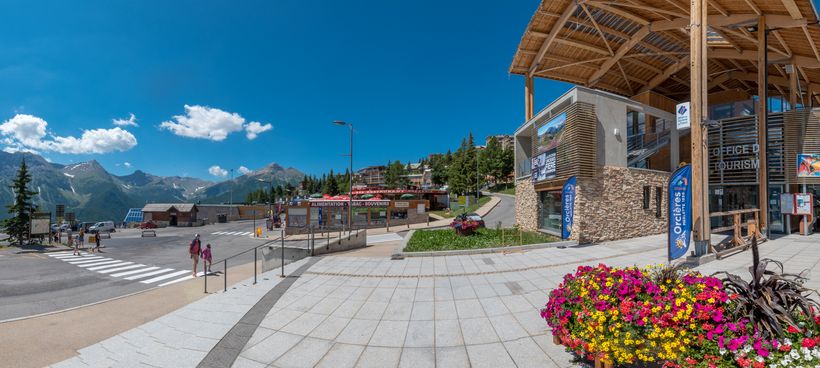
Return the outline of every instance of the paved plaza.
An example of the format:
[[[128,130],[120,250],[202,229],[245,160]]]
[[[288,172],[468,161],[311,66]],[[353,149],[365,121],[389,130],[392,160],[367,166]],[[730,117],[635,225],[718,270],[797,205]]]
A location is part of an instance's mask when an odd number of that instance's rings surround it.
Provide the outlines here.
[[[80,350],[78,356],[55,365],[59,367],[139,366],[188,367],[200,366],[273,367],[571,367],[571,356],[554,344],[547,325],[539,316],[539,310],[546,303],[548,291],[556,286],[564,274],[571,272],[580,264],[641,265],[665,262],[665,234],[592,246],[540,249],[520,252],[439,257],[409,257],[400,261],[381,257],[326,257],[302,260],[286,267],[286,273],[290,274],[301,268],[300,275],[288,278],[293,284],[283,292],[275,270],[257,285],[245,281],[224,293],[214,294],[149,323]],[[794,235],[763,243],[760,256],[783,261],[790,273],[809,269],[812,276],[820,259],[820,234],[809,237]],[[699,267],[704,274],[724,269],[747,277],[751,256],[749,251]],[[807,285],[814,288],[820,287],[820,278],[812,278]]]

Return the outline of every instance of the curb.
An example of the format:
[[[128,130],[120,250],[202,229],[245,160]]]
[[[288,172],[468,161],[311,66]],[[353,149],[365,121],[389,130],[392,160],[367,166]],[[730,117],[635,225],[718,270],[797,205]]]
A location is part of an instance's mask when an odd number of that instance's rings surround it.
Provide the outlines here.
[[[480,254],[499,253],[510,251],[519,251],[559,247],[574,247],[578,246],[577,241],[563,241],[547,243],[541,243],[515,246],[487,248],[456,250],[440,251],[410,252],[403,252],[415,230],[411,230],[404,238],[401,243],[397,248],[397,252],[392,256],[393,258],[416,257],[430,257]]]
[[[500,199],[497,201],[489,207],[483,215],[479,215],[483,217],[484,217],[488,214],[496,207],[497,207],[500,202],[501,202]],[[483,207],[481,207],[476,210],[476,213],[478,213],[478,211],[483,209]],[[492,197],[491,195],[490,197]]]

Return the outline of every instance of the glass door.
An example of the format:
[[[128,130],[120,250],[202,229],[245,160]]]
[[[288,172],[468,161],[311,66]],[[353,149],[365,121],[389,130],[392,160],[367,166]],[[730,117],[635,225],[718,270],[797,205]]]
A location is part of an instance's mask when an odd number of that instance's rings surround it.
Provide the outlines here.
[[[539,215],[539,225],[540,229],[560,235],[562,223],[561,208],[562,204],[561,199],[561,190],[555,191],[546,191],[540,192]]]

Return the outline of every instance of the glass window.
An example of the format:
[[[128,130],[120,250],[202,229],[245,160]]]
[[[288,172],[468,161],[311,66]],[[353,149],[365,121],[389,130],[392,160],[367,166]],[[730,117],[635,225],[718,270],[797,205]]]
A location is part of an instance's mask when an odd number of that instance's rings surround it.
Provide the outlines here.
[[[305,227],[307,222],[307,216],[308,208],[289,208],[287,216],[287,227]]]
[[[390,211],[390,217],[391,221],[394,220],[402,220],[407,219],[407,209],[399,209],[395,208]]]
[[[370,223],[373,225],[382,225],[386,224],[387,218],[387,208],[382,207],[380,208],[370,208]]]
[[[555,233],[560,233],[562,225],[562,214],[561,216],[562,197],[560,189],[555,191],[546,191],[540,192],[539,215],[539,227],[543,230]]]

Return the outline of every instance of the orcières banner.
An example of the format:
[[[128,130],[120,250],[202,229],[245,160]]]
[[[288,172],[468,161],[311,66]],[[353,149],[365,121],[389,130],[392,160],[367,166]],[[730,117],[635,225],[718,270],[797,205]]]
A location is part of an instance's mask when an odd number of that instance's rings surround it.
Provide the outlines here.
[[[571,236],[574,219],[574,205],[576,193],[576,176],[571,176],[564,185],[562,191],[562,238],[567,240]]]
[[[668,255],[669,261],[679,258],[685,255],[688,250],[691,238],[692,225],[691,190],[691,166],[687,165],[676,170],[671,176],[668,188],[669,204]]]

